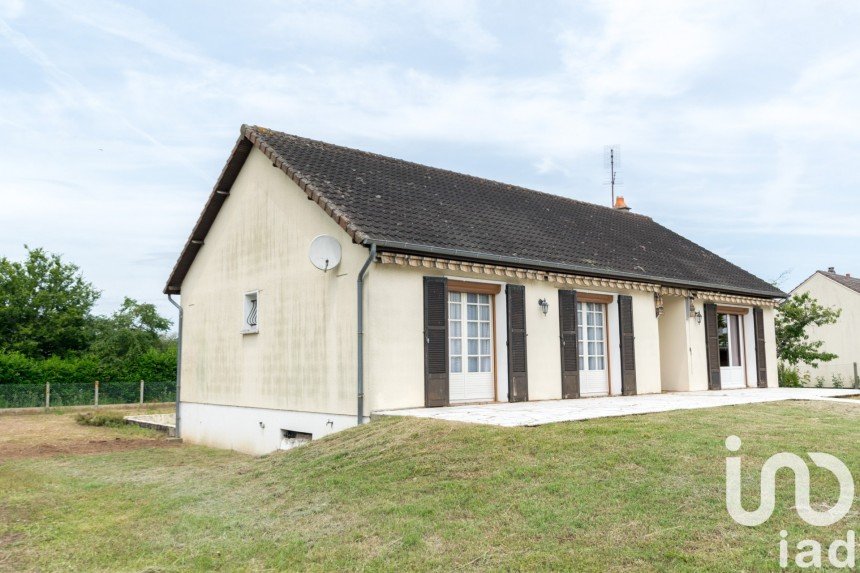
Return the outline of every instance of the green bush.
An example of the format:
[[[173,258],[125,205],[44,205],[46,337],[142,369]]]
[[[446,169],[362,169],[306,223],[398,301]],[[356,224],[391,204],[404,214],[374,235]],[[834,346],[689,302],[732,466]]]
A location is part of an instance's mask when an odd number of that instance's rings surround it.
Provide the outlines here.
[[[782,363],[778,363],[778,379],[780,387],[789,387],[794,388],[803,386],[800,374],[796,369]]]
[[[17,352],[0,352],[0,384],[5,383],[15,384],[16,383],[44,383],[42,366],[39,361],[27,357]]]
[[[140,381],[170,381],[176,379],[176,346],[172,345],[162,350],[150,349],[138,355],[128,356],[121,360],[102,360],[91,354],[66,358],[52,357],[45,359],[31,358],[16,352],[0,352],[0,384],[43,384],[49,382],[53,385],[74,383],[91,385],[96,381],[112,383],[136,383]]]
[[[116,412],[85,412],[77,414],[76,419],[77,424],[102,427],[121,427],[126,425],[123,414]]]
[[[833,388],[840,389],[844,388],[844,380],[841,374],[832,374],[831,380]]]

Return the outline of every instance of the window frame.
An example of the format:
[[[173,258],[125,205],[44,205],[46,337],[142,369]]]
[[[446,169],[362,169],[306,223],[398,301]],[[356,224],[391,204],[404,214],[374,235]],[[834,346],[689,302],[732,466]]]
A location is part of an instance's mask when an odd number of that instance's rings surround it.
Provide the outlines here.
[[[243,294],[242,321],[242,328],[239,332],[244,335],[255,334],[259,334],[259,310],[260,290],[255,290],[247,291]],[[251,325],[248,320],[252,310],[252,304],[255,317],[255,324]]]
[[[459,375],[478,374],[494,374],[495,370],[494,362],[495,358],[493,330],[494,326],[493,315],[493,296],[488,293],[474,293],[448,290],[449,318],[449,349],[448,356],[450,373]],[[475,341],[477,348],[477,354],[472,354],[469,349],[469,341]],[[477,316],[473,319],[469,319],[469,306],[475,306]],[[459,317],[452,319],[451,314],[452,305],[459,308]],[[476,336],[469,335],[469,323],[476,323]],[[477,370],[471,372],[469,365],[471,358],[476,361]],[[486,336],[482,335],[481,330],[482,325],[487,325]],[[458,324],[459,335],[455,335],[452,326]],[[460,353],[454,353],[455,343],[459,343]],[[454,369],[455,359],[459,359],[459,369]],[[481,310],[486,310],[486,318],[481,317]],[[452,300],[455,295],[459,296],[459,300]],[[482,345],[486,349],[487,353],[482,352]],[[474,297],[474,301],[470,301],[469,297]],[[482,369],[486,365],[488,369]]]
[[[720,312],[719,307],[717,310],[717,342],[720,368],[746,368],[745,351],[745,337],[743,315],[735,312]],[[724,327],[725,329],[725,347],[723,347],[722,331]],[[725,327],[721,325],[721,318],[725,316]],[[724,353],[728,360],[728,364],[723,364]]]
[[[577,301],[577,347],[579,372],[599,372],[604,371],[609,372],[608,331],[608,304],[601,302]],[[601,316],[601,324],[588,325],[588,315],[598,314],[598,309]],[[598,326],[602,332],[602,339],[592,339],[588,337],[589,329],[596,329]],[[602,353],[590,353],[590,345],[598,343],[602,344]],[[590,359],[602,359],[602,368],[590,368]]]

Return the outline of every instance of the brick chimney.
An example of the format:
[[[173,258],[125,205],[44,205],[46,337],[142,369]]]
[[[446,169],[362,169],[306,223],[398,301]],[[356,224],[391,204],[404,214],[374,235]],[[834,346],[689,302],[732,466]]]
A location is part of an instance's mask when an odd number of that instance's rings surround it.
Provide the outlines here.
[[[630,211],[630,207],[626,203],[623,196],[619,195],[616,198],[613,208],[617,210]]]

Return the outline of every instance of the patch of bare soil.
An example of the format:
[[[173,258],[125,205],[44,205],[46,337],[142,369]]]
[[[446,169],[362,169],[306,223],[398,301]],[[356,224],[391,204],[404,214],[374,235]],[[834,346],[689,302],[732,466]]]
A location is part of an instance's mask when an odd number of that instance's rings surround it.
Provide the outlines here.
[[[70,414],[8,415],[0,416],[0,462],[7,459],[36,458],[75,454],[92,454],[131,450],[149,447],[167,447],[177,444],[161,434],[142,435],[127,428],[92,427],[79,425],[75,421],[75,413]]]

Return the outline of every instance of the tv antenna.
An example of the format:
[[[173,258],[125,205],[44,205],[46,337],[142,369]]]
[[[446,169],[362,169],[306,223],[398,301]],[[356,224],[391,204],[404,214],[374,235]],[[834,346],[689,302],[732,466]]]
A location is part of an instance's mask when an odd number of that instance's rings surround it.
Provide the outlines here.
[[[611,201],[610,206],[614,208],[615,202],[615,189],[616,185],[622,185],[617,175],[617,170],[620,165],[620,145],[609,145],[605,147],[604,160],[605,168],[609,169],[609,178],[608,183],[611,188]]]

